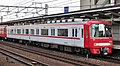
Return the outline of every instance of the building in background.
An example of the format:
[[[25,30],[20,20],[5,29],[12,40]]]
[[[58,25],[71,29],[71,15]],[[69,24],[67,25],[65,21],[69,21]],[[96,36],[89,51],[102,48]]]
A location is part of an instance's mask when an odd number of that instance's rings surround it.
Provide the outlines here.
[[[80,10],[87,9],[95,8],[107,6],[115,5],[120,4],[120,0],[80,0]]]
[[[110,6],[119,5],[120,4],[120,0],[80,0],[80,10],[89,9],[93,8],[97,8],[101,7]],[[119,24],[120,20],[120,19],[114,19],[113,21],[114,23],[112,27],[113,37],[114,41],[119,41],[120,43],[120,22]],[[119,14],[119,13],[118,12],[118,14]],[[109,18],[109,20],[110,20],[110,19]],[[117,23],[116,24],[116,22],[117,22]]]

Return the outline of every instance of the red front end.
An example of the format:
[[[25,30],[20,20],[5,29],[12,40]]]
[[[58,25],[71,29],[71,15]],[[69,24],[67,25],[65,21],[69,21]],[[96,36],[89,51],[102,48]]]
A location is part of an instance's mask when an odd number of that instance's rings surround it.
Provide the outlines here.
[[[95,20],[97,21],[90,21],[86,24],[84,26],[84,30],[85,28],[84,33],[84,40],[85,46],[84,44],[85,48],[88,48],[90,50],[91,54],[100,54],[107,55],[112,53],[113,43],[113,39],[111,29],[111,25],[113,25],[109,22],[101,21]]]
[[[112,53],[112,49],[113,45],[112,38],[94,38],[90,39],[90,47],[89,45],[91,53],[94,54],[104,54],[104,55]]]
[[[6,31],[6,26],[0,26],[0,37],[2,38],[6,38],[6,34],[7,36]]]

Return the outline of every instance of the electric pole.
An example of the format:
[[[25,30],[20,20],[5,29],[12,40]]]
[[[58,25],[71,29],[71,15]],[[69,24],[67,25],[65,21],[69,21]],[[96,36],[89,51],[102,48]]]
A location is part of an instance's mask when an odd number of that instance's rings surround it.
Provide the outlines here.
[[[45,15],[48,15],[48,6],[49,5],[45,4]]]
[[[3,22],[3,16],[1,16],[1,22]]]

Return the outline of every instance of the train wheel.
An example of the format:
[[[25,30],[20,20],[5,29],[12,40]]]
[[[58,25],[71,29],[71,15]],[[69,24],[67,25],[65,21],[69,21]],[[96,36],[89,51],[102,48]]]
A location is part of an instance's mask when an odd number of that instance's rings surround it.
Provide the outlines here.
[[[50,48],[54,49],[58,49],[58,45],[52,44],[50,44]]]
[[[64,51],[64,46],[61,46],[60,44],[59,49],[60,51]]]
[[[73,48],[72,47],[64,46],[64,51],[71,52],[73,52]]]
[[[79,53],[81,52],[81,49],[76,47],[74,48],[74,52]]]

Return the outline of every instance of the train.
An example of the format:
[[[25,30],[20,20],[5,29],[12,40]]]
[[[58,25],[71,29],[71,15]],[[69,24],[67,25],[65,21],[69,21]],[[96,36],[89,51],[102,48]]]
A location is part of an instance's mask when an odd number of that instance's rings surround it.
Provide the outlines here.
[[[58,23],[54,23],[38,24],[22,25],[4,26],[0,26],[0,37],[5,39],[6,40],[12,41],[16,41],[20,43],[36,45],[42,47],[56,49],[61,51],[74,52],[86,54],[99,55],[108,55],[112,53],[113,43],[113,37],[111,29],[112,23],[110,22],[105,21],[101,20],[90,20],[86,21],[72,22]]]

